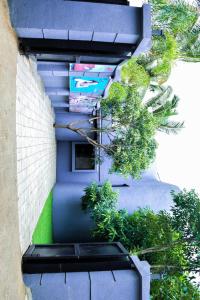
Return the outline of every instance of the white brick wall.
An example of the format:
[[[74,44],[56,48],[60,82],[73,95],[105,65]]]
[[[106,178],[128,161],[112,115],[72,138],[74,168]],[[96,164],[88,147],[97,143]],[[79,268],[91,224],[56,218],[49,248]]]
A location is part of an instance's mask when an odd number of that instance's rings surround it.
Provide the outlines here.
[[[54,119],[54,113],[49,98],[45,95],[42,83],[36,71],[36,62],[32,59],[28,59],[24,56],[19,55],[17,66],[17,78],[16,82],[17,90],[16,117],[17,151],[17,175],[18,197],[19,224],[20,234],[20,238],[22,253],[26,250],[31,241],[32,235],[43,207],[48,195],[52,188],[55,181],[56,171],[56,153],[55,132],[53,127]]]

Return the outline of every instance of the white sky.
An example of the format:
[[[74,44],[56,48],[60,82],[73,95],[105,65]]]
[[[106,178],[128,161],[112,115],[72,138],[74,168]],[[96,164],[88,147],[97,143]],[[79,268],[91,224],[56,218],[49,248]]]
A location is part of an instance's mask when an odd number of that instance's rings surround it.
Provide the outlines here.
[[[177,185],[181,188],[185,188],[189,189],[194,188],[200,193],[200,63],[193,63],[177,62],[173,69],[168,83],[173,87],[174,91],[180,98],[178,110],[179,114],[178,119],[185,122],[185,128],[177,135],[167,135],[163,133],[159,133],[156,140],[160,143],[157,152],[156,164],[158,172],[162,181],[168,182]]]
[[[200,195],[200,63],[193,63],[177,62],[172,71],[168,84],[172,86],[175,92],[180,98],[179,106],[178,108],[179,114],[178,119],[181,121],[185,121],[185,128],[177,135],[167,135],[163,133],[159,133],[157,136],[157,140],[159,144],[157,152],[156,164],[158,173],[162,181],[177,185],[182,189],[183,188],[189,189],[194,188]],[[145,2],[149,2],[142,0],[129,0],[131,6],[140,6]],[[186,1],[193,4],[193,0]]]
[[[179,114],[178,119],[181,121],[185,121],[185,128],[177,135],[167,135],[163,133],[159,133],[157,136],[157,140],[159,144],[156,161],[157,170],[161,180],[170,183],[177,185],[182,189],[183,188],[189,189],[194,188],[200,195],[200,63],[193,63],[177,62],[172,71],[168,84],[172,86],[175,92],[180,98],[179,106],[178,108]],[[144,3],[149,1],[135,0],[128,0],[134,6],[140,6]],[[193,4],[193,0],[186,1]]]

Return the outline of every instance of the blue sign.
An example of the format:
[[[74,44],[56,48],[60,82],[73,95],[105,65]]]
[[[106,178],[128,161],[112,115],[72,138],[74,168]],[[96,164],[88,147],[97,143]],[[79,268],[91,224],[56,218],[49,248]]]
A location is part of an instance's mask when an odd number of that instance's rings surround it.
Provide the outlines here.
[[[80,77],[71,76],[70,79],[70,92],[73,93],[77,93],[75,92],[82,93],[87,93],[91,94],[102,95],[109,81],[109,78],[94,77],[84,77],[78,76]]]

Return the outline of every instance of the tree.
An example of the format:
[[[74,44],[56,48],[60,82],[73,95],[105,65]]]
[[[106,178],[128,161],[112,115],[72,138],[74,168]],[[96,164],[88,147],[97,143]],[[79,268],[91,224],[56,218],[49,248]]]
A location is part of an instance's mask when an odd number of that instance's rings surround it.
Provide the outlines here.
[[[154,28],[161,28],[166,31],[176,36],[181,33],[184,33],[191,29],[196,23],[198,19],[198,12],[197,7],[188,3],[187,1],[181,0],[151,0],[150,3],[152,4],[153,12],[152,19]]]
[[[157,121],[143,104],[141,99],[136,91],[134,87],[127,86],[119,83],[114,83],[110,89],[108,98],[101,101],[100,116],[93,117],[88,119],[87,122],[92,122],[101,118],[102,127],[96,127],[92,126],[89,128],[84,128],[82,123],[86,121],[78,120],[69,124],[55,124],[55,128],[65,128],[75,132],[84,137],[90,143],[101,150],[101,158],[106,155],[112,158],[112,163],[111,172],[115,172],[125,176],[130,175],[135,178],[139,178],[141,171],[145,170],[151,163],[154,159],[155,155],[155,150],[157,146],[154,136],[156,131]],[[95,132],[98,133],[103,133],[108,139],[107,143],[103,144],[93,138],[91,134]]]
[[[136,58],[132,58],[122,67],[121,74],[121,79],[124,84],[134,87],[135,89],[142,98],[150,85],[150,77],[148,73],[141,64],[138,64]]]
[[[174,276],[164,276],[164,278],[160,280],[155,280],[151,281],[151,299],[154,300],[172,300],[170,299],[179,300],[200,300],[200,293],[199,288],[190,281],[187,276],[178,276],[172,275]]]
[[[89,212],[95,223],[95,227],[92,233],[95,237],[104,241],[120,241],[128,249],[130,253],[135,254],[148,261],[151,266],[152,272],[160,273],[164,276],[162,280],[153,281],[151,291],[152,299],[173,299],[177,300],[182,299],[200,299],[200,293],[197,287],[190,282],[190,272],[199,272],[200,268],[200,262],[199,258],[200,252],[200,199],[194,190],[187,192],[185,190],[176,194],[172,192],[174,204],[170,213],[163,211],[156,213],[149,209],[140,209],[129,215],[126,210],[116,210],[117,197],[117,193],[112,190],[112,185],[107,182],[100,188],[94,183],[85,189],[86,193],[82,198],[83,204],[83,209]]]
[[[155,135],[157,130],[169,133],[177,133],[183,126],[183,122],[170,121],[170,117],[177,114],[176,108],[179,100],[177,96],[174,96],[171,87],[156,86],[152,87],[157,91],[155,97],[151,98],[144,103],[143,98],[138,90],[138,86],[131,83],[132,78],[128,71],[126,70],[128,84],[116,82],[111,85],[108,97],[100,101],[100,108],[97,112],[97,116],[90,117],[86,120],[79,120],[66,124],[55,124],[55,128],[64,128],[75,132],[81,135],[91,144],[101,150],[99,160],[102,161],[105,155],[109,156],[112,160],[112,165],[110,171],[126,176],[130,175],[134,178],[140,178],[141,172],[148,168],[150,164],[154,161],[157,144],[155,139]],[[94,133],[101,133],[107,137],[107,142],[102,143],[93,137]],[[101,127],[93,124],[101,119]],[[84,127],[84,122],[89,122],[91,126]],[[126,78],[124,74],[124,82]]]
[[[199,24],[195,24],[192,29],[178,36],[177,39],[179,46],[179,59],[184,61],[193,62],[200,62],[200,26]]]
[[[163,36],[154,36],[152,39],[152,49],[146,54],[141,55],[137,60],[137,63],[142,65],[146,71],[150,76],[150,81],[155,81],[161,84],[167,81],[170,75],[172,67],[176,60],[181,60],[193,62],[200,62],[200,29],[198,21],[199,13],[197,6],[189,4],[183,0],[177,0],[173,1],[169,0],[151,0],[150,2],[152,6],[152,17],[153,29],[162,29],[163,33]]]
[[[174,204],[172,208],[172,224],[174,229],[180,233],[179,242],[185,244],[186,248],[185,254],[184,254],[187,260],[187,264],[186,269],[194,271],[200,271],[200,199],[197,193],[193,190],[189,191],[184,190],[176,195],[173,191],[172,193]]]
[[[112,208],[116,204],[118,197],[118,192],[114,191],[113,190],[111,184],[107,181],[101,186],[97,186],[99,185],[95,182],[91,183],[91,185],[90,186],[85,188],[84,190],[85,194],[82,198],[82,209],[85,210],[87,209],[92,210],[97,206],[101,207],[103,209],[108,209]]]
[[[166,32],[164,37],[160,36],[157,36],[153,37],[152,42],[152,47],[150,51],[146,54],[141,55],[137,60],[137,63],[142,65],[150,77],[150,81],[153,82],[152,81],[157,83],[162,84],[167,80],[171,72],[172,67],[176,59],[178,59],[178,45],[176,40],[174,36],[170,33]]]
[[[165,86],[153,85],[155,86],[151,86],[151,87],[156,95],[146,100],[145,105],[148,109],[150,109],[153,115],[157,120],[158,126],[157,130],[169,134],[171,133],[176,134],[184,127],[184,122],[180,122],[172,120],[170,118],[177,115],[177,108],[179,101],[180,100],[178,96],[174,95],[173,90],[170,86]]]
[[[177,194],[172,193],[174,204],[170,213],[163,211],[156,213],[149,209],[139,209],[129,216],[126,210],[116,210],[116,193],[114,198],[110,197],[112,189],[110,185],[107,197],[101,197],[101,201],[93,201],[99,197],[90,196],[97,193],[97,188],[95,193],[88,192],[93,190],[93,184],[87,188],[87,194],[83,198],[85,211],[89,208],[91,216],[94,220],[96,226],[93,233],[97,237],[103,240],[110,241],[121,241],[130,252],[136,254],[149,261],[154,271],[163,273],[179,275],[188,272],[199,272],[200,268],[200,200],[197,194],[193,191],[183,191]],[[98,193],[102,192],[104,188],[98,188]],[[87,202],[84,201],[86,196]]]

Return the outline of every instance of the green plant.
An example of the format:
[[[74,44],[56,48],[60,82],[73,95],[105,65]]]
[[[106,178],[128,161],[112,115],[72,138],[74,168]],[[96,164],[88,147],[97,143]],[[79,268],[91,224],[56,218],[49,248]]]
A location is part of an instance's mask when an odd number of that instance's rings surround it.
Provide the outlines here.
[[[136,211],[131,215],[128,215],[127,211],[123,210],[117,211],[116,206],[117,197],[115,194],[114,201],[110,201],[109,197],[102,197],[100,201],[92,201],[92,205],[84,205],[85,209],[89,208],[91,215],[94,220],[96,226],[93,234],[99,238],[111,241],[121,241],[128,250],[148,260],[153,266],[154,270],[165,272],[172,274],[179,274],[190,271],[198,271],[200,267],[199,261],[200,251],[200,201],[198,195],[193,191],[188,192],[184,191],[177,194],[173,193],[174,205],[171,210],[172,215],[162,211],[155,213],[149,209],[140,209]],[[110,186],[108,195],[113,193]]]
[[[171,70],[175,60],[178,58],[179,53],[177,41],[173,35],[169,33],[165,33],[165,38],[157,36],[153,38],[152,43],[152,47],[148,54],[140,56],[137,61],[139,65],[140,64],[141,64],[149,75],[150,77],[150,81],[159,82],[157,83],[161,84],[167,80],[171,72]]]
[[[150,0],[152,7],[152,21],[154,29],[162,29],[164,33],[164,36],[154,36],[152,40],[152,47],[148,54],[143,55],[137,59],[137,63],[142,65],[146,71],[150,76],[150,81],[155,81],[161,84],[167,81],[171,72],[171,69],[175,61],[179,59],[187,61],[197,62],[200,61],[200,28],[198,22],[199,12],[197,6],[190,4],[186,1],[182,0]]]
[[[156,91],[156,95],[150,98],[145,102],[145,106],[151,111],[154,117],[157,121],[158,127],[157,125],[157,130],[160,131],[170,134],[171,133],[176,134],[183,128],[184,124],[184,122],[180,122],[172,120],[170,118],[177,115],[177,107],[179,102],[179,98],[175,95],[173,93],[173,89],[169,86],[153,86],[154,92],[155,93]]]
[[[178,44],[179,48],[179,59],[186,61],[193,62],[199,62],[200,60],[200,26],[199,24],[195,24],[193,28],[185,33],[178,36],[177,39]]]
[[[97,196],[99,187],[93,183],[90,187],[85,190],[86,195],[82,198],[84,210],[89,210],[95,224],[95,228],[92,234],[97,238],[106,241],[119,241],[133,254],[139,255],[142,259],[146,259],[150,264],[153,272],[165,274],[163,279],[159,281],[153,281],[151,293],[153,300],[168,299],[200,299],[200,294],[196,286],[190,283],[189,272],[198,272],[200,268],[199,260],[200,250],[200,199],[194,190],[187,192],[185,190],[176,194],[172,192],[174,203],[170,214],[164,211],[156,213],[147,208],[137,210],[130,216],[126,210],[116,210],[117,195],[107,181],[103,186],[109,191],[101,194],[105,195],[97,200]]]
[[[89,210],[95,224],[95,228],[92,234],[97,238],[106,241],[120,241],[133,254],[139,255],[142,259],[146,259],[150,264],[153,272],[165,274],[163,280],[156,280],[152,282],[151,294],[152,300],[181,299],[200,299],[200,293],[196,286],[190,283],[189,272],[198,272],[199,268],[200,234],[200,200],[197,194],[193,191],[188,192],[184,191],[177,194],[173,193],[174,204],[170,214],[164,211],[156,213],[149,209],[139,209],[129,216],[126,210],[116,210],[117,195],[112,189],[110,184],[106,181],[101,188],[94,183],[85,189],[85,194],[82,199],[84,209]]]
[[[153,42],[152,53],[152,57],[157,57],[157,65],[153,68],[152,68],[151,72],[153,76],[165,75],[167,76],[170,74],[172,65],[175,60],[178,56],[178,50],[177,43],[174,37],[168,33],[165,34],[165,40],[161,37],[155,37]]]
[[[96,206],[92,213],[92,216],[96,226],[93,232],[93,236],[105,241],[121,241],[124,245],[126,241],[126,237],[124,232],[124,228],[126,228],[127,224],[127,219],[128,213],[124,210],[120,210],[118,211],[114,208],[106,210],[99,205],[97,206]]]
[[[83,210],[90,209],[88,210],[93,210],[98,206],[105,210],[105,209],[109,209],[113,208],[116,202],[117,202],[118,194],[116,191],[113,191],[112,186],[107,180],[102,186],[98,186],[96,182],[93,182],[93,183],[84,189],[85,193],[83,197],[82,198],[82,206]]]
[[[115,172],[124,175],[130,175],[135,178],[139,178],[142,170],[145,170],[155,158],[155,151],[157,144],[154,138],[157,124],[153,116],[143,104],[141,99],[133,87],[123,87],[126,91],[126,97],[121,99],[121,96],[115,97],[112,96],[112,91],[108,98],[102,101],[102,115],[106,110],[106,117],[111,116],[112,118],[112,124],[111,128],[117,133],[112,140],[112,145],[107,154],[112,157],[113,164],[112,162],[111,172]]]
[[[96,226],[93,233],[94,236],[98,236],[98,238],[105,240],[114,240],[117,236],[122,234],[122,228],[124,228],[124,224],[125,216],[122,211],[118,212],[115,208],[117,202],[118,196],[118,192],[114,191],[109,181],[107,181],[102,184],[102,186],[98,186],[96,182],[93,183],[84,189],[85,193],[82,199],[82,209],[90,212]]]
[[[174,0],[176,1],[164,0],[159,1],[157,0],[151,0],[150,3],[152,4],[153,10],[153,27],[156,28],[161,28],[175,35],[175,36],[180,33],[184,33],[191,29],[197,21],[198,17],[198,11],[196,7],[183,0]]]
[[[178,276],[172,275],[174,276],[164,276],[164,278],[160,280],[153,280],[151,283],[151,299],[154,300],[173,300],[171,299],[178,300],[200,300],[200,292],[198,287],[190,282],[187,276]]]
[[[148,87],[150,83],[150,77],[142,65],[137,63],[137,59],[135,58],[133,58],[129,60],[128,61],[122,68],[121,72],[121,76],[122,82],[126,83],[125,84],[133,86],[141,95],[143,95]]]
[[[187,260],[187,264],[184,268],[195,271],[196,269],[200,270],[200,199],[197,193],[193,190],[189,191],[184,190],[177,194],[173,192],[172,193],[174,204],[172,208],[172,224],[174,229],[180,233],[180,237],[179,239],[182,244],[185,243],[186,249],[184,254]]]
[[[139,178],[142,171],[148,167],[154,159],[155,155],[155,150],[157,146],[156,142],[154,138],[157,124],[155,119],[153,116],[143,104],[141,99],[134,87],[125,85],[118,83],[114,83],[111,87],[107,98],[101,101],[101,117],[94,117],[86,121],[90,122],[101,118],[102,128],[89,127],[85,129],[83,126],[83,122],[87,122],[82,120],[63,125],[56,124],[55,127],[64,128],[71,130],[85,137],[87,141],[96,147],[102,150],[101,155],[106,155],[110,157],[112,161],[111,172],[115,172],[128,177],[130,175],[135,178]],[[103,144],[98,141],[91,138],[91,134],[95,132],[102,132],[107,137],[109,142]]]

